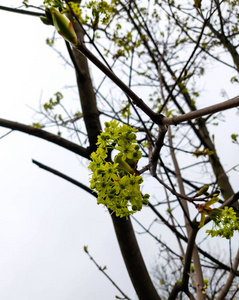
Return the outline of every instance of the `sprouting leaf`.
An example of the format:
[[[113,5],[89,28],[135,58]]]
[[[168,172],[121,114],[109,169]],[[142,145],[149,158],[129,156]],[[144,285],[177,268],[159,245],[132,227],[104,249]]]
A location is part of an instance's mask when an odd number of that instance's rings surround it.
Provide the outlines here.
[[[196,194],[194,197],[196,197],[206,194],[207,191],[209,187],[209,185],[204,185]]]
[[[232,142],[236,144],[238,144],[239,142],[237,138],[238,138],[238,134],[231,134]]]
[[[239,81],[237,77],[235,76],[230,79],[231,83],[238,83]]]
[[[34,128],[41,129],[45,127],[46,126],[39,123],[33,123],[32,125]]]
[[[196,8],[201,8],[201,4],[202,0],[194,0],[194,5],[192,5]]]

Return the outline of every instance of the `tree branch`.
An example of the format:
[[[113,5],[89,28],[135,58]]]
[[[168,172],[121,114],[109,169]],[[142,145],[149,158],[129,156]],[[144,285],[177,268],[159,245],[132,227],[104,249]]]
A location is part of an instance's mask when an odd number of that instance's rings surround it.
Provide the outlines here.
[[[137,106],[149,116],[151,120],[157,124],[161,124],[163,122],[161,122],[163,115],[159,114],[156,113],[149,108],[144,101],[135,94],[126,84],[107,67],[87,48],[83,42],[79,41],[79,45],[76,49],[82,53],[95,65],[108,77],[124,92],[130,97]]]
[[[201,109],[195,110],[197,111],[192,111],[186,114],[180,115],[182,116],[177,116],[170,118],[163,118],[162,123],[166,125],[176,125],[182,122],[195,119],[207,115],[215,113],[229,109],[239,106],[239,96],[233,98],[223,102]]]
[[[229,275],[228,278],[216,300],[221,300],[226,299],[226,296],[230,288],[235,277],[236,272],[239,264],[239,248],[236,255],[236,256]]]
[[[0,6],[0,10],[8,11],[10,12],[22,14],[32,16],[38,16],[36,17],[44,16],[44,13],[39,13],[31,11],[24,10],[20,9],[7,7],[3,6]]]
[[[199,230],[195,229],[191,231],[188,241],[188,245],[185,257],[185,262],[184,266],[183,273],[182,281],[175,284],[169,297],[168,300],[173,300],[177,299],[177,296],[180,291],[183,291],[188,294],[188,285],[190,269],[191,261],[195,243],[195,239],[198,231]],[[194,299],[194,298],[190,293],[190,299]]]
[[[41,129],[35,128],[29,125],[27,125],[20,123],[0,118],[0,126],[3,127],[29,134],[30,135],[35,136],[53,143],[71,151],[85,158],[89,159],[90,157],[90,153],[87,149],[80,146],[61,137]]]
[[[88,247],[86,246],[84,246],[84,250],[92,261],[98,268],[107,278],[118,290],[124,297],[124,299],[132,300],[119,288],[119,287],[111,278],[105,271],[106,267],[100,267],[100,266],[90,254],[88,250]]]
[[[32,162],[41,168],[55,175],[56,175],[61,178],[66,180],[75,185],[81,188],[92,195],[97,198],[97,193],[96,193],[89,188],[89,187],[74,179],[56,170],[37,161],[33,159],[32,158]]]

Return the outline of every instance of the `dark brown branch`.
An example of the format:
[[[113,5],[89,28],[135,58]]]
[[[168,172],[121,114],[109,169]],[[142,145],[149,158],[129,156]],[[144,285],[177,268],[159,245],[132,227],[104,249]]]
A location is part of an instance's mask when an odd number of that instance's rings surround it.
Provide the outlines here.
[[[44,16],[44,13],[40,13],[31,11],[25,10],[14,8],[7,7],[3,6],[0,6],[0,10],[2,10],[16,13],[32,16],[38,16],[36,17]]]
[[[234,262],[232,266],[231,271],[226,282],[223,287],[221,291],[216,299],[217,300],[221,300],[226,299],[227,293],[228,295],[229,290],[232,285],[232,283],[235,277],[235,274],[238,268],[239,262],[239,248],[235,257]]]
[[[53,143],[71,151],[85,158],[89,159],[90,154],[88,150],[88,149],[82,147],[61,137],[41,129],[35,128],[31,126],[7,120],[0,118],[0,126],[3,127],[29,134],[30,135],[35,136]]]
[[[138,107],[148,115],[153,122],[157,124],[161,124],[162,122],[163,115],[160,114],[160,115],[151,110],[142,99],[137,96],[128,86],[107,67],[86,47],[84,43],[79,41],[79,45],[76,49],[82,53],[95,65],[108,77],[124,92],[129,96]]]
[[[185,262],[183,272],[183,276],[181,282],[177,282],[174,286],[172,290],[168,299],[169,300],[173,300],[177,299],[177,296],[180,291],[184,291],[187,295],[188,293],[188,285],[190,269],[191,261],[194,248],[195,240],[198,230],[194,228],[191,232],[190,236],[189,236],[187,249],[185,257]],[[194,298],[191,293],[190,295],[190,299],[194,299]]]
[[[61,178],[66,180],[75,185],[81,188],[92,195],[93,196],[97,198],[97,193],[96,193],[89,188],[89,187],[74,179],[58,171],[43,164],[33,159],[32,158],[32,162],[41,168],[55,175],[56,175]]]
[[[151,172],[151,174],[154,178],[156,175],[156,170],[158,161],[160,154],[160,152],[163,146],[164,138],[166,134],[168,129],[167,126],[163,125],[159,125],[158,128],[158,135],[156,141],[155,146],[153,150],[152,155],[150,159],[151,166],[150,170]]]
[[[126,220],[125,218],[117,218],[113,213],[112,218],[117,237],[126,266],[131,279],[134,286],[136,288],[137,294],[140,300],[159,300],[161,299],[157,293],[152,283],[151,279],[145,266],[143,258],[139,249],[138,245],[133,229],[130,219]]]

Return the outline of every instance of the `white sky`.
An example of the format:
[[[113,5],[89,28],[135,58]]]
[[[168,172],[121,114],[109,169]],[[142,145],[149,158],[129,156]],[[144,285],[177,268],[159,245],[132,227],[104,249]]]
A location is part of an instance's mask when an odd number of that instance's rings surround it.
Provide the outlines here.
[[[107,265],[109,274],[130,298],[137,299],[124,266],[113,229],[110,217],[102,207],[96,205],[95,199],[82,190],[63,180],[40,169],[31,162],[32,158],[52,167],[88,185],[88,171],[82,167],[82,162],[72,153],[48,142],[20,133],[15,132],[0,140],[1,155],[0,166],[0,298],[6,300],[35,300],[96,299],[110,300],[120,294],[95,267],[83,250],[83,245],[88,245],[90,252],[101,266]],[[1,88],[0,92],[1,118],[18,121],[27,124],[31,124],[34,113],[28,106],[38,109],[40,97],[46,101],[55,93],[67,85],[75,84],[74,72],[66,72],[64,64],[55,52],[45,44],[45,39],[52,36],[52,28],[43,25],[37,18],[0,11],[1,44],[0,53],[0,76]],[[238,133],[238,119],[235,109],[229,114],[226,122],[215,129],[218,151],[227,167],[231,168],[239,156],[238,146],[230,144],[229,132]],[[218,78],[208,76],[206,82],[198,84],[206,85],[202,100],[202,106],[222,101],[220,91],[223,86],[230,98],[238,93],[232,86],[225,87],[225,80],[229,77],[224,69],[222,73],[218,72]],[[150,271],[157,257],[158,246],[149,236],[139,235],[138,240]],[[151,213],[146,208],[139,216],[140,220],[149,224],[152,219]],[[233,173],[234,190],[238,190],[238,173]],[[21,1],[2,1],[1,5],[20,3]],[[8,131],[0,128],[0,136]],[[225,144],[228,145],[229,156]]]

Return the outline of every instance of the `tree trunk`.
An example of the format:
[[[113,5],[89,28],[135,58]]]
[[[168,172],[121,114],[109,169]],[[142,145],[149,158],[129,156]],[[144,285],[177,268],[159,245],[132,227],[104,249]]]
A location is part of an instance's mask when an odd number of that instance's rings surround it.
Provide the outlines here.
[[[139,248],[131,222],[132,221],[117,217],[113,214],[111,214],[112,219],[119,244],[124,261],[131,280],[137,294],[140,300],[161,300],[152,282],[147,270]],[[88,63],[86,57],[78,51],[73,49],[73,61],[76,71],[78,89],[85,123],[88,136],[89,136],[90,150],[95,152],[96,148],[97,136],[99,135],[101,128],[94,90],[93,87],[89,71]],[[83,33],[82,29],[78,23],[72,22],[77,35],[83,39]]]

